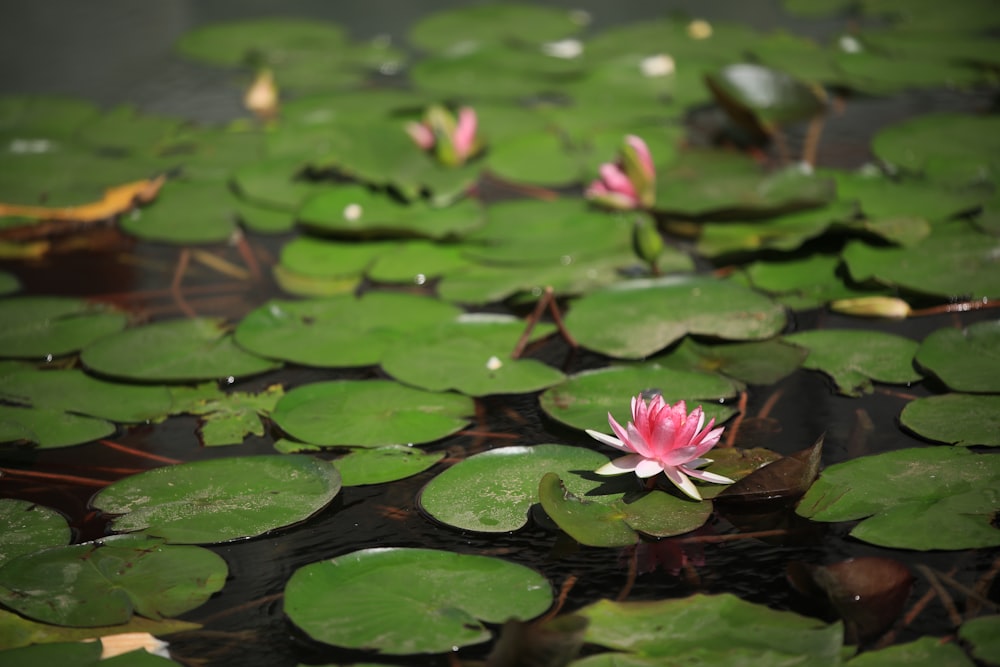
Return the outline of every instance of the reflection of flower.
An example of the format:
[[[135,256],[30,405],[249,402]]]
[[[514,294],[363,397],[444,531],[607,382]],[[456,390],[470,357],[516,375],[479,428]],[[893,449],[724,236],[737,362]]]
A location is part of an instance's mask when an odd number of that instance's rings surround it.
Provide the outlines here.
[[[655,169],[649,149],[643,140],[637,136],[629,135],[625,137],[618,163],[605,163],[600,166],[599,171],[600,178],[596,180],[586,189],[585,196],[589,199],[614,209],[630,209],[651,207],[655,201]]]
[[[701,457],[719,442],[724,428],[713,429],[714,418],[703,428],[705,417],[701,405],[688,414],[683,400],[671,406],[658,394],[647,404],[640,395],[631,399],[632,419],[625,429],[608,413],[608,421],[617,438],[591,430],[586,432],[598,441],[629,453],[599,468],[596,472],[602,475],[615,475],[634,471],[641,478],[651,478],[662,471],[673,484],[693,499],[701,500],[700,494],[689,477],[709,482],[726,484],[734,482],[727,477],[695,469],[712,461]]]
[[[470,107],[459,108],[457,118],[447,109],[437,104],[427,109],[423,121],[409,123],[406,127],[406,131],[418,146],[424,150],[433,152],[440,162],[448,166],[456,166],[464,164],[469,158],[479,151],[480,147],[477,136],[477,117],[475,111]]]

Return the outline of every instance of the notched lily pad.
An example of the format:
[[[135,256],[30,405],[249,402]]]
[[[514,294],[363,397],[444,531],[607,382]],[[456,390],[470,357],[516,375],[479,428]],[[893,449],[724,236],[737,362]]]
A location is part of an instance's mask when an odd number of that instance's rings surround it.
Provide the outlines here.
[[[953,391],[995,393],[1000,392],[1000,320],[974,323],[963,330],[952,328],[939,329],[925,338],[916,353],[916,362],[923,369],[934,375]]]
[[[542,575],[526,567],[495,558],[427,549],[374,547],[301,567],[291,576],[285,589],[285,612],[293,623],[317,641],[349,648],[371,650],[386,654],[442,653],[486,641],[492,636],[482,623],[500,623],[512,618],[525,621],[543,612],[552,601],[551,587]]]
[[[359,449],[332,461],[342,476],[343,486],[355,486],[379,484],[409,477],[420,473],[434,465],[445,456],[445,452],[425,452],[417,448],[401,445],[394,445],[369,449]]]
[[[1000,459],[994,456],[977,454],[965,449],[935,447],[898,450],[836,464],[825,469],[800,502],[796,510],[799,515],[818,521],[860,521],[849,533],[859,540],[886,547],[922,550],[942,549],[947,550],[1000,546],[1000,531],[991,523],[1000,505]]]
[[[961,446],[1000,446],[1000,396],[951,393],[915,399],[906,404],[900,415],[900,423],[906,428],[920,436],[931,440]]]
[[[134,613],[153,619],[176,616],[199,606],[223,587],[228,571],[225,561],[213,552],[200,547],[166,545],[161,540],[130,536],[107,539],[99,542],[52,548],[8,560],[0,569],[0,599],[6,605],[29,618],[53,624],[83,627],[111,625],[127,622]],[[61,601],[58,605],[51,604],[54,599]]]
[[[258,535],[304,521],[328,505],[341,489],[340,475],[331,463],[303,455],[277,455],[211,459],[153,469],[118,481],[99,492],[91,502],[94,507],[114,517],[111,525],[114,530],[124,532],[141,530],[174,543],[220,543]]]

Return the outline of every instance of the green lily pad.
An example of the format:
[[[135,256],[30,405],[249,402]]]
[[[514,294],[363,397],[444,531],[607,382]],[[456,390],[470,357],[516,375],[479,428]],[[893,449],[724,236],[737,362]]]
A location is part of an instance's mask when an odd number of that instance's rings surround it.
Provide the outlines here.
[[[971,653],[978,659],[988,664],[995,664],[1000,663],[1000,615],[989,615],[965,621],[959,629],[958,635],[965,642],[971,645]]]
[[[251,163],[241,167],[234,172],[232,179],[239,195],[248,202],[258,206],[276,210],[294,212],[307,199],[315,194],[329,189],[329,184],[311,182],[298,177],[306,163],[301,156],[274,158]]]
[[[904,384],[919,381],[922,377],[913,367],[913,358],[919,346],[916,342],[899,336],[877,331],[828,329],[800,332],[784,336],[785,341],[809,349],[809,354],[803,363],[804,368],[823,371],[831,377],[839,393],[850,396],[859,396],[872,391],[872,381],[896,384]]]
[[[79,370],[28,370],[7,374],[0,372],[0,398],[8,402],[81,414],[118,422],[141,422],[166,416],[171,410],[172,401],[168,390],[161,386],[142,386],[121,384],[96,379]]]
[[[328,505],[341,489],[340,475],[330,463],[302,455],[275,455],[210,459],[159,468],[121,479],[102,490],[92,499],[92,506],[108,514],[115,515],[111,528],[121,532],[141,530],[174,543],[219,543],[258,535],[304,521]]]
[[[996,156],[1000,147],[996,139],[999,127],[996,117],[953,113],[936,113],[917,117],[883,129],[873,139],[872,150],[878,157],[899,168],[923,174],[936,180],[959,184],[975,183],[984,180],[996,181],[1000,168]]]
[[[846,667],[906,667],[912,665],[932,665],[944,667],[974,667],[974,663],[966,656],[958,645],[935,637],[922,637],[914,641],[865,652],[856,656],[845,663]]]
[[[505,42],[511,40],[536,45],[566,37],[578,31],[580,27],[570,12],[553,8],[523,4],[498,4],[494,5],[466,6],[438,12],[423,18],[412,27],[409,35],[410,41],[425,51],[437,51],[457,49],[463,46]]]
[[[900,415],[900,424],[920,436],[931,440],[961,446],[985,445],[990,446],[1000,446],[1000,396],[990,395],[974,395],[954,393],[915,399],[907,404]]]
[[[433,550],[397,547],[367,549],[301,567],[293,573],[285,589],[285,612],[293,623],[317,641],[349,648],[373,650],[383,654],[446,653],[458,647],[486,642],[492,635],[481,623],[501,623],[510,618],[526,620],[543,613],[552,601],[551,587],[543,576],[531,569],[495,558]]]
[[[283,394],[283,386],[275,384],[258,393],[238,392],[222,393],[215,383],[207,383],[196,387],[172,387],[171,392],[174,402],[174,413],[184,412],[201,416],[199,430],[201,443],[206,446],[241,444],[248,435],[264,436],[264,425],[261,420],[268,417]]]
[[[641,392],[659,392],[669,404],[685,399],[691,409],[701,404],[707,419],[714,418],[720,423],[736,412],[721,403],[724,399],[735,398],[738,386],[731,380],[718,374],[685,369],[672,368],[657,362],[650,362],[642,365],[617,366],[582,372],[570,377],[565,383],[546,390],[540,397],[540,405],[549,416],[560,422],[582,430],[590,429],[605,432],[609,429],[607,416],[611,411],[622,425],[630,420],[629,407],[630,398]]]
[[[88,368],[109,376],[146,381],[187,381],[250,376],[279,368],[281,364],[252,354],[237,346],[223,321],[215,318],[197,318],[193,319],[165,321],[132,328],[103,338],[88,346],[81,354],[81,359]]]
[[[177,667],[180,663],[140,649],[134,650],[102,660],[102,642],[84,641],[93,638],[94,634],[77,633],[80,640],[64,639],[57,643],[50,643],[33,646],[28,646],[4,652],[2,656],[7,667],[33,667],[37,665],[60,665],[64,667]]]
[[[164,619],[154,620],[134,615],[127,623],[114,625],[83,628],[73,628],[36,622],[10,612],[0,610],[0,650],[28,646],[34,644],[45,645],[60,642],[73,642],[77,645],[90,646],[94,643],[84,643],[84,640],[111,635],[130,633],[148,633],[158,637],[173,633],[199,629],[200,624],[173,619]],[[33,667],[39,664],[49,664],[45,661],[28,660],[23,667]],[[11,655],[9,651],[2,654],[5,660]],[[106,667],[95,663],[95,667]]]
[[[564,186],[580,180],[583,169],[579,159],[568,151],[568,147],[560,136],[551,132],[540,131],[523,135],[500,144],[490,151],[488,162],[490,171],[502,179],[517,183],[527,183],[550,187]]]
[[[17,133],[24,137],[70,137],[83,124],[99,115],[100,108],[92,102],[76,98],[51,95],[13,95],[0,98],[0,133]]]
[[[0,599],[5,605],[30,618],[58,625],[86,627],[125,623],[136,613],[151,619],[176,616],[197,607],[222,588],[228,573],[227,565],[221,557],[202,547],[165,545],[161,540],[130,536],[106,539],[99,542],[52,548],[6,561],[0,570]],[[57,598],[61,604],[51,604]]]
[[[776,383],[793,372],[801,366],[808,353],[803,349],[779,340],[739,343],[704,344],[686,337],[678,346],[667,354],[657,357],[656,363],[672,368],[708,373],[720,373],[748,384],[769,385]],[[710,408],[706,414],[715,417]],[[679,386],[688,386],[684,382]]]
[[[794,251],[808,241],[824,234],[832,227],[844,224],[856,215],[856,208],[853,203],[840,201],[825,207],[794,212],[771,219],[751,222],[714,222],[703,225],[696,247],[699,253],[711,257],[718,257],[734,253],[751,252],[766,250]]]
[[[57,511],[28,501],[10,498],[0,499],[0,565],[18,556],[38,551],[45,548],[65,545],[70,541],[71,531],[65,517]]]
[[[0,295],[6,295],[21,291],[21,284],[19,279],[14,275],[5,271],[0,271]]]
[[[740,214],[752,213],[757,216],[766,213],[776,213],[829,203],[834,197],[834,184],[830,179],[792,167],[773,173],[765,173],[757,163],[743,156],[731,153],[702,151],[683,154],[671,167],[657,170],[657,208],[666,212],[687,216],[717,217],[724,214],[729,217]]]
[[[865,217],[883,224],[892,220],[916,218],[938,223],[963,212],[972,210],[976,207],[978,198],[973,194],[963,193],[939,187],[918,179],[890,179],[877,170],[866,169],[861,171],[847,172],[843,171],[829,172],[837,182],[838,197],[845,201],[856,201]],[[912,238],[906,245],[912,245],[921,238]]]
[[[465,530],[494,533],[518,530],[527,524],[529,509],[538,502],[539,482],[548,471],[563,477],[569,492],[585,496],[603,483],[595,476],[584,476],[579,473],[588,473],[608,462],[605,456],[585,448],[554,444],[543,444],[530,447],[519,446],[498,448],[469,457],[449,468],[430,481],[420,493],[419,503],[426,512],[442,523]]]
[[[793,310],[805,310],[819,307],[833,300],[885,294],[885,290],[858,289],[848,285],[839,274],[841,264],[839,256],[817,254],[805,258],[776,261],[755,261],[744,267],[746,278],[753,287],[766,293]]]
[[[65,297],[17,297],[0,301],[0,321],[4,321],[4,326],[0,331],[0,356],[17,358],[43,358],[47,356],[59,356],[75,352],[95,340],[123,329],[127,320],[125,315],[98,304],[92,304],[80,299]]]
[[[767,338],[779,333],[786,323],[784,309],[758,293],[730,282],[698,277],[668,278],[654,280],[637,280],[590,293],[574,302],[566,319],[566,326],[582,346],[616,358],[639,359],[653,354],[688,334],[708,335],[730,340],[750,340]],[[608,326],[609,322],[624,323],[628,326]]]
[[[396,245],[377,256],[367,270],[368,277],[375,281],[389,283],[398,283],[422,285],[433,279],[469,267],[470,261],[463,256],[463,246],[458,244],[440,244],[423,241],[411,241],[403,244]]]
[[[472,399],[455,394],[429,392],[384,380],[352,381],[346,380],[314,383],[297,387],[287,393],[277,405],[271,416],[272,420],[287,433],[300,440],[321,446],[369,447],[428,442],[448,436],[463,428],[474,411]]]
[[[403,345],[420,329],[437,326],[453,319],[461,312],[458,308],[430,298],[406,294],[372,292],[360,298],[351,295],[335,296],[330,298],[298,301],[273,300],[248,314],[236,328],[235,337],[237,344],[255,354],[301,364],[324,367],[353,367],[377,364],[386,352],[396,346]]]
[[[384,483],[406,478],[423,472],[445,457],[445,452],[428,453],[416,448],[401,445],[356,450],[333,461],[341,475],[344,486],[358,486]]]
[[[58,448],[86,443],[108,436],[115,432],[115,426],[106,420],[70,414],[57,409],[18,407],[0,405],[0,442],[10,442],[25,441],[36,445],[42,449]]]
[[[880,283],[948,298],[968,298],[995,297],[1000,295],[1000,271],[996,270],[996,254],[1000,245],[995,237],[978,232],[972,227],[958,221],[935,227],[927,238],[917,245],[905,248],[878,248],[854,240],[845,247],[842,256],[848,267],[851,276],[855,281],[875,280]]]
[[[1000,392],[1000,319],[972,324],[963,330],[951,328],[939,329],[925,338],[916,353],[916,361],[922,369],[932,374],[943,382],[949,389],[962,392]]]
[[[229,240],[236,228],[236,215],[232,196],[224,183],[194,183],[172,182],[164,186],[155,202],[131,215],[123,217],[122,226],[125,231],[145,240],[185,245],[191,244],[223,242]]]
[[[699,663],[705,665],[764,664],[778,666],[804,665],[834,667],[841,664],[842,629],[839,624],[828,625],[819,620],[745,601],[731,594],[711,595],[698,594],[685,598],[656,601],[624,602],[601,600],[576,612],[591,620],[585,636],[587,642],[626,653],[620,657],[656,658],[681,664]]]
[[[298,217],[301,222],[322,232],[365,237],[382,236],[415,236],[436,239],[459,237],[483,224],[481,208],[470,199],[445,208],[434,208],[421,203],[407,205],[394,202],[384,194],[374,193],[362,186],[345,186],[327,190],[307,200],[299,210]]]
[[[799,515],[818,521],[860,521],[851,531],[851,535],[860,540],[885,547],[924,550],[940,549],[947,550],[1000,546],[1000,531],[990,524],[1000,504],[997,488],[1000,481],[1000,459],[961,448],[932,447],[900,450],[855,459],[826,468],[800,502],[796,510]]]
[[[639,541],[639,532],[661,538],[691,532],[705,524],[712,512],[712,502],[693,502],[659,491],[651,491],[636,499],[626,499],[626,494],[613,494],[613,497],[587,498],[567,492],[558,474],[549,472],[541,479],[538,495],[542,507],[550,518],[574,539],[584,545],[610,547],[631,545]]]
[[[284,245],[281,251],[280,265],[299,275],[314,278],[327,278],[340,279],[359,276],[382,254],[397,246],[397,242],[342,242],[314,236],[297,236]]]
[[[785,124],[810,118],[819,115],[826,107],[826,94],[820,86],[800,80],[785,71],[755,63],[739,63],[730,65],[705,75],[706,83],[718,102],[740,126],[762,136],[770,135],[779,127]]]
[[[840,84],[857,91],[870,94],[886,95],[916,88],[946,87],[963,89],[972,87],[979,82],[981,76],[974,68],[933,58],[916,58],[905,55],[900,56],[880,53],[874,50],[862,49],[860,51],[848,53],[841,50],[834,53],[834,62],[841,75]]]
[[[390,375],[404,383],[433,391],[455,390],[469,396],[526,393],[540,390],[561,382],[565,377],[562,372],[538,360],[527,358],[512,359],[510,355],[524,330],[525,323],[517,318],[496,316],[464,316],[450,323],[416,333],[410,337],[407,347],[390,348],[381,360],[382,367]]]

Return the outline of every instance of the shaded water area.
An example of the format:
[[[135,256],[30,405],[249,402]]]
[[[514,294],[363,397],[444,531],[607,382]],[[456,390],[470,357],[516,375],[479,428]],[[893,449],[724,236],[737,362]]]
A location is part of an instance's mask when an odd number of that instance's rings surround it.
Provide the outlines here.
[[[918,573],[921,566],[941,572],[970,589],[986,580],[985,597],[995,605],[1000,593],[992,578],[999,564],[997,549],[908,551],[875,546],[849,537],[853,522],[821,523],[796,516],[793,503],[747,508],[719,503],[709,523],[692,533],[622,548],[582,547],[537,510],[525,528],[513,533],[484,534],[450,528],[424,513],[417,502],[421,489],[446,466],[499,446],[557,443],[600,449],[584,432],[554,421],[540,407],[537,393],[477,398],[475,418],[465,430],[420,448],[446,454],[442,462],[423,473],[387,484],[343,488],[331,504],[304,523],[251,539],[207,547],[224,558],[230,570],[223,590],[183,617],[204,627],[168,637],[172,658],[188,665],[267,665],[379,663],[406,665],[454,665],[448,655],[391,657],[340,649],[312,640],[284,617],[282,593],[291,574],[304,565],[375,546],[422,547],[498,557],[539,570],[556,590],[570,582],[563,609],[570,612],[600,599],[659,600],[701,593],[732,593],[747,601],[835,621],[835,612],[789,585],[789,563],[828,564],[869,555],[899,559],[915,573],[914,589],[889,635],[871,638],[868,645],[953,636],[957,625],[940,599],[922,602],[940,584]],[[145,112],[176,116],[202,124],[247,117],[240,102],[246,82],[227,71],[183,60],[171,48],[184,32],[214,22],[274,15],[275,7],[267,2],[191,2],[144,4],[105,1],[92,5],[46,1],[7,7],[0,31],[0,94],[71,94],[108,106],[128,102]],[[175,461],[274,453],[274,442],[284,435],[274,423],[236,447],[204,447],[198,439],[199,418],[188,415],[125,428],[102,441],[61,449],[6,448],[0,452],[0,497],[29,500],[65,513],[77,543],[104,537],[110,521],[88,505],[94,493],[110,482]],[[931,445],[900,427],[897,418],[906,402],[942,391],[933,379],[906,386],[877,384],[874,391],[855,398],[837,394],[827,376],[801,367],[775,385],[746,387],[741,417],[727,423],[741,448],[764,447],[788,456],[824,438],[823,466],[884,452]],[[0,269],[18,276],[25,294],[79,296],[120,307],[152,322],[185,316],[171,289],[180,253],[176,246],[135,239],[113,224],[100,224],[54,239],[55,251],[38,260],[0,260]],[[940,111],[986,111],[994,102],[993,92],[936,90],[903,92],[886,98],[857,96],[829,118],[818,153],[817,166],[853,169],[871,160],[870,140],[882,127],[919,114]],[[260,279],[227,275],[194,256],[183,276],[184,302],[195,313],[236,322],[272,298],[289,298],[270,275],[283,247],[297,232],[266,235],[248,231],[245,245],[263,271]],[[839,24],[831,19],[804,19],[787,15],[778,3],[615,3],[614,11],[596,2],[544,2],[551,7],[586,10],[594,17],[593,30],[662,16],[665,8],[766,29],[780,27],[819,38],[831,37]],[[413,22],[430,13],[465,3],[378,0],[364,3],[290,2],[281,5],[283,15],[338,21],[360,40],[387,33],[400,42]],[[825,329],[874,329],[920,342],[936,330],[994,320],[996,310],[942,313],[900,320],[861,320],[820,308],[791,312],[784,333]],[[219,385],[228,390],[259,392],[276,383],[289,390],[323,380],[388,378],[380,368],[320,369],[288,364],[282,370]],[[529,347],[528,356],[571,374],[615,363],[609,356],[571,347],[557,335]],[[687,116],[691,143],[708,143],[721,118],[717,109],[706,105]],[[245,266],[246,255],[231,243],[198,246],[231,266]],[[486,182],[479,191],[487,202],[516,196],[504,183]],[[486,309],[526,317],[535,303],[509,300]],[[493,647],[488,643],[461,649],[460,660],[483,660]],[[789,148],[797,154],[807,132],[803,123],[788,129]],[[703,272],[719,268],[701,258]],[[970,599],[955,593],[962,610]],[[382,287],[366,281],[360,292]],[[936,305],[929,296],[914,307]],[[689,238],[673,242],[690,250]],[[329,460],[341,452],[318,453]],[[395,288],[424,293],[426,288]]]

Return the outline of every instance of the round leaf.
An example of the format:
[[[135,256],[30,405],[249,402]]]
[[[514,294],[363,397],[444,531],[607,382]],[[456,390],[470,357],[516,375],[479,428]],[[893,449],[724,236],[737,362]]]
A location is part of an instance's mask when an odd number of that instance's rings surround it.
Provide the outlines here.
[[[70,414],[62,411],[44,408],[25,408],[0,405],[0,442],[10,442],[22,440],[36,444],[40,448],[58,448],[86,443],[115,433],[115,426],[105,420]]]
[[[119,331],[125,326],[127,319],[124,314],[79,299],[62,297],[20,297],[0,301],[0,320],[5,324],[0,330],[0,356],[19,358],[39,358],[64,355],[76,351],[103,336]]]
[[[913,400],[906,405],[900,415],[901,424],[918,435],[927,439],[962,446],[984,445],[989,446],[1000,446],[1000,396],[991,395],[987,396],[960,394],[946,394]]]
[[[384,483],[413,476],[431,467],[445,456],[445,452],[428,453],[416,448],[399,445],[368,449],[358,449],[333,461],[341,475],[343,486],[358,486]]]
[[[965,329],[944,328],[934,332],[925,338],[916,353],[916,362],[939,379],[951,390],[963,392],[1000,392],[1000,319],[972,324]]]
[[[538,501],[539,482],[548,471],[563,478],[570,492],[584,496],[600,485],[601,481],[580,476],[580,471],[591,471],[608,462],[605,456],[585,448],[554,444],[527,446],[504,447],[474,455],[449,468],[429,482],[420,493],[419,501],[422,508],[438,521],[461,529],[492,533],[514,531],[526,525],[529,508]]]
[[[495,558],[426,549],[376,548],[362,550],[302,567],[293,574],[285,588],[285,611],[291,621],[315,640],[349,648],[373,650],[387,654],[442,653],[488,640],[491,635],[481,622],[502,623],[512,618],[526,620],[543,613],[553,600],[548,580],[529,568]]]
[[[340,476],[332,464],[304,455],[277,455],[212,459],[158,468],[119,480],[98,493],[92,501],[93,506],[108,514],[117,515],[111,526],[116,531],[143,531],[175,543],[219,543],[258,535],[303,521],[327,506],[341,489]]]
[[[647,357],[688,334],[710,335],[730,340],[748,340],[768,338],[780,332],[786,322],[784,309],[760,294],[730,282],[694,277],[633,281],[592,293],[574,302],[566,319],[567,328],[583,346],[613,357],[635,359]]]
[[[345,380],[315,383],[298,387],[290,391],[280,400],[271,417],[285,432],[308,443],[326,446],[374,447],[398,444],[425,443],[451,435],[465,426],[474,410],[473,400],[460,395],[428,392],[384,380],[356,381]]]
[[[154,619],[176,616],[197,607],[222,588],[228,572],[225,561],[213,552],[200,547],[164,545],[161,541],[140,537],[110,538],[101,542],[52,548],[7,561],[0,569],[0,601],[29,618],[59,625],[90,627],[125,623],[135,613]]]
[[[520,4],[493,4],[487,5],[467,6],[441,11],[422,18],[411,29],[410,40],[419,47],[427,51],[445,51],[459,44],[476,44],[503,43],[510,40],[536,45],[561,39],[576,32],[579,28],[570,12],[557,10],[553,8]]]
[[[97,372],[116,377],[146,381],[187,381],[249,376],[278,368],[280,364],[246,352],[235,344],[222,320],[213,318],[197,318],[193,319],[166,321],[128,329],[115,335],[107,336],[86,348],[80,358],[87,367]]]
[[[18,556],[38,551],[48,547],[65,545],[70,541],[71,531],[64,516],[54,510],[28,501],[9,498],[0,499],[0,565]]]

